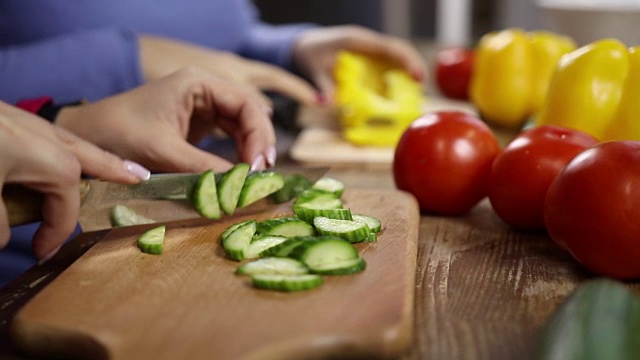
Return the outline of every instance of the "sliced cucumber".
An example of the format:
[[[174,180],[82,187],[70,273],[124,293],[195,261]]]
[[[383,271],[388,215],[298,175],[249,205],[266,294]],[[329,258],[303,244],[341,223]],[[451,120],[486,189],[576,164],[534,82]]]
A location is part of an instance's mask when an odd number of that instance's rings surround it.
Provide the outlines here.
[[[284,177],[279,173],[271,171],[264,171],[262,172],[257,172],[249,174],[245,180],[244,184],[241,191],[237,206],[241,208],[255,202],[268,196],[282,188],[284,185]]]
[[[244,258],[249,259],[258,257],[261,252],[267,249],[277,245],[287,240],[287,237],[282,236],[264,235],[260,235],[252,239],[250,243],[247,247],[244,252]]]
[[[376,242],[378,238],[377,233],[373,232],[371,232],[367,238],[362,241],[365,242]]]
[[[313,289],[323,284],[324,280],[320,275],[312,274],[305,274],[303,275],[252,275],[252,281],[254,286],[259,288],[289,292]]]
[[[325,217],[316,217],[313,222],[317,232],[322,235],[330,235],[339,237],[351,243],[365,241],[369,236],[372,233],[366,223],[347,220],[330,219]]]
[[[366,261],[360,257],[358,258],[332,262],[318,265],[313,269],[313,273],[324,275],[344,275],[356,273],[363,271],[366,267]]]
[[[312,225],[297,217],[282,217],[262,221],[257,224],[257,232],[262,235],[278,235],[287,237],[300,236],[308,236],[315,235],[316,231]]]
[[[333,209],[318,209],[308,208],[301,206],[294,206],[293,209],[295,215],[299,218],[303,220],[308,223],[313,224],[313,219],[320,216],[333,219],[352,220],[352,215],[351,210],[347,208]]]
[[[275,203],[283,203],[289,201],[293,199],[304,190],[311,188],[312,184],[311,181],[304,176],[300,174],[294,174],[290,175],[285,175],[284,178],[285,182],[283,187],[279,190],[272,194],[271,197]]]
[[[372,216],[370,216],[359,214],[353,214],[352,219],[353,221],[360,222],[367,224],[372,233],[377,233],[381,231],[381,222],[376,218]]]
[[[137,240],[137,245],[142,252],[149,254],[162,254],[166,230],[166,225],[162,225],[157,227],[150,229],[144,232]]]
[[[239,261],[245,259],[245,250],[249,245],[256,231],[256,226],[257,222],[254,220],[249,220],[238,226],[225,237],[222,240],[222,245],[224,250],[231,259]]]
[[[289,258],[284,258],[270,257],[268,258],[262,258],[243,264],[236,269],[236,274],[243,275],[300,275],[309,273],[309,268],[303,263],[297,260]]]
[[[132,209],[124,205],[117,205],[112,208],[110,219],[113,226],[115,227],[137,225],[146,224],[150,224],[155,222],[154,220],[144,216],[137,213]]]
[[[314,236],[298,236],[296,237],[292,237],[279,244],[264,250],[259,255],[261,258],[274,256],[275,257],[285,257],[289,256],[293,249],[302,244],[306,242],[311,242],[319,240]]]
[[[217,183],[217,187],[219,199],[220,207],[226,214],[231,215],[233,214],[237,206],[241,191],[250,168],[250,165],[245,163],[238,163],[222,175]]]
[[[192,200],[194,207],[201,216],[211,219],[220,219],[222,215],[219,202],[214,171],[212,170],[207,170],[199,177],[194,187],[192,198]]]
[[[349,269],[355,265],[348,260],[355,260],[360,258],[358,251],[352,244],[340,238],[332,236],[324,236],[313,242],[304,242],[297,246],[291,251],[290,256],[303,262],[310,268],[311,272],[322,272],[337,271],[340,269]]]
[[[223,240],[227,238],[233,231],[249,222],[255,222],[255,220],[246,220],[232,225],[225,229],[221,235],[221,239]]]
[[[325,191],[332,193],[338,197],[341,197],[345,189],[344,184],[340,181],[336,179],[328,177],[323,177],[318,180],[312,187],[313,189],[317,189]]]

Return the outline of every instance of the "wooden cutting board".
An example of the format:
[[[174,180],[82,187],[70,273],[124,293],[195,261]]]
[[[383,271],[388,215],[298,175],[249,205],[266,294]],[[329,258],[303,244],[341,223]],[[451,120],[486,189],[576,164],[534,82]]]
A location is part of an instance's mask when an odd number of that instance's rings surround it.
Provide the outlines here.
[[[383,229],[377,242],[356,244],[368,265],[363,273],[344,276],[326,277],[323,285],[313,290],[295,293],[283,293],[252,288],[249,279],[233,274],[239,263],[226,259],[219,243],[219,235],[230,224],[249,218],[262,219],[290,214],[290,204],[284,204],[267,212],[231,217],[219,222],[200,220],[169,223],[163,255],[142,254],[134,244],[137,238],[149,225],[112,230],[17,313],[12,324],[12,335],[16,344],[29,353],[37,355],[100,359],[304,359],[360,356],[395,357],[402,353],[412,342],[414,288],[419,216],[418,206],[412,196],[393,190],[348,189],[342,199],[353,212],[376,216],[382,221]]]

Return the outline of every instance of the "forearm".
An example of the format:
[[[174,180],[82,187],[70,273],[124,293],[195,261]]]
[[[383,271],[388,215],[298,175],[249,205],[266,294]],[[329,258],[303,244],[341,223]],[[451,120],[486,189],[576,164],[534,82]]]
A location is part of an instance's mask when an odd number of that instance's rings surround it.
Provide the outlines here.
[[[130,89],[142,83],[142,77],[139,62],[138,45],[136,35],[129,31],[114,29],[104,29],[98,31],[84,32],[21,46],[6,47],[0,50],[0,99],[12,103],[27,98],[35,98],[44,95],[51,96],[61,103],[82,99],[95,100]]]

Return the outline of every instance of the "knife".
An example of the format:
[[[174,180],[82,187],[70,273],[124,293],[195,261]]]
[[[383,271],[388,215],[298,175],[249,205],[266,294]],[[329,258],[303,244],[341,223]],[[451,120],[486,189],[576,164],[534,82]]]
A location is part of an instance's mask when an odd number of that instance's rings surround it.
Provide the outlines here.
[[[124,184],[92,179],[82,179],[80,187],[81,203],[79,219],[80,226],[84,232],[108,229],[113,227],[110,220],[111,211],[115,205],[124,205],[136,212],[157,222],[163,222],[201,217],[187,198],[201,173],[175,173],[173,174],[155,174],[148,180],[135,184]],[[10,226],[25,224],[42,220],[41,210],[43,197],[41,193],[17,184],[5,184],[2,190],[2,199],[6,207]],[[313,183],[319,179],[328,171],[328,167],[281,167],[271,170],[286,176],[296,174],[302,175]],[[268,198],[260,202],[247,206],[252,209],[263,208],[270,205]]]

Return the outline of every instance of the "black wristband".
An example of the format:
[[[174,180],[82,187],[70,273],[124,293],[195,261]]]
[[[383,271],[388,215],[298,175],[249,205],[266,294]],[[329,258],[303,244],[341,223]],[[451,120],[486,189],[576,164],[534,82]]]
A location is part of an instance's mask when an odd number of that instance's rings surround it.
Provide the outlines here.
[[[61,104],[46,104],[38,110],[37,115],[53,123],[58,115],[58,114],[63,107],[74,106],[79,106],[87,102],[83,100],[79,101]]]

